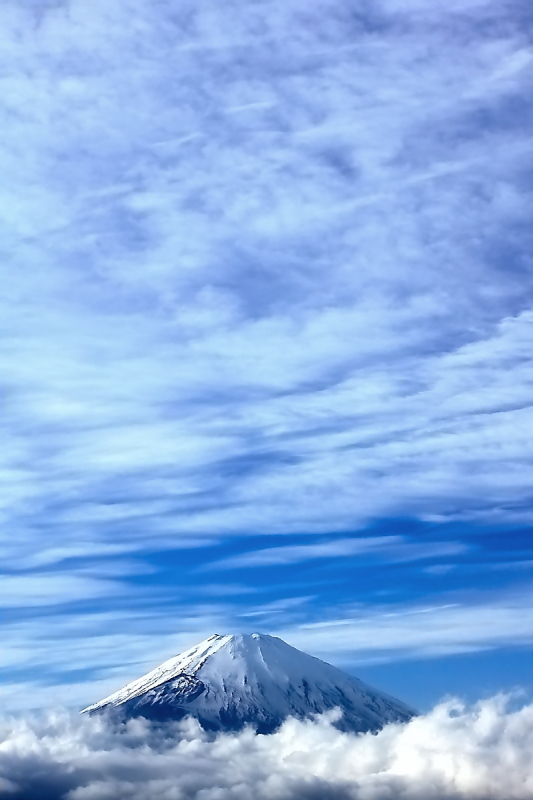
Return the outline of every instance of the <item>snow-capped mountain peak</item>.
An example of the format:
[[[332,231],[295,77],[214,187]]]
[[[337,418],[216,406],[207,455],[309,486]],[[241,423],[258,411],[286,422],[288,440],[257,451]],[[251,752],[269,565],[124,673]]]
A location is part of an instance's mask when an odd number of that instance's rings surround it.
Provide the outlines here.
[[[416,713],[402,703],[368,686],[359,680],[324,662],[292,647],[277,637],[256,633],[252,634],[223,635],[215,634],[194,647],[163,663],[159,667],[84,711],[94,712],[116,708],[121,714],[163,720],[195,716],[206,729],[237,729],[250,722],[261,732],[271,732],[288,716],[304,718],[338,707],[344,713],[338,725],[345,730],[358,731],[375,730],[392,721],[405,721]]]

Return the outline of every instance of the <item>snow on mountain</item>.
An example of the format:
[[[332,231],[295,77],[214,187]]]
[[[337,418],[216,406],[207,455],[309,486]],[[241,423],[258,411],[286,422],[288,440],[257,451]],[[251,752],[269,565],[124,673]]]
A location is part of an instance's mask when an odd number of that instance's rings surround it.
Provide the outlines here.
[[[204,728],[210,730],[237,730],[249,722],[261,733],[271,732],[290,716],[304,718],[339,707],[344,714],[336,726],[343,730],[359,732],[378,729],[388,722],[408,720],[416,713],[404,704],[336,668],[289,645],[277,637],[255,633],[232,635],[213,635],[196,646],[165,662],[151,672],[83,711],[91,713],[114,709],[123,717],[141,716],[154,720],[180,719],[190,715],[198,719]]]

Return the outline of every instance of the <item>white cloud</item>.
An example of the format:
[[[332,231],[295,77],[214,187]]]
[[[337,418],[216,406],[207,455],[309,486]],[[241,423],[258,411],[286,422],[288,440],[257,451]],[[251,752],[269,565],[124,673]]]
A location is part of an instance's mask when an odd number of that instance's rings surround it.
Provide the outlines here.
[[[456,542],[432,542],[425,544],[414,544],[406,542],[402,536],[378,536],[366,538],[339,539],[310,544],[273,547],[249,552],[206,564],[201,570],[219,570],[252,567],[293,564],[309,560],[352,556],[357,555],[380,558],[387,562],[413,561],[447,555],[454,555],[465,552],[467,546]]]
[[[531,645],[533,641],[533,621],[529,612],[532,598],[523,593],[515,596],[484,598],[479,603],[452,601],[441,604],[413,605],[392,605],[379,609],[366,606],[352,608],[346,607],[342,615],[304,624],[298,627],[278,630],[277,634],[298,648],[311,652],[325,659],[351,663],[428,657],[517,645]]]
[[[135,720],[115,730],[103,718],[77,718],[58,711],[39,718],[3,720],[0,756],[4,795],[15,800],[32,800],[37,796],[51,800],[179,800],[318,800],[388,800],[392,797],[408,800],[469,800],[529,800],[533,792],[531,753],[533,745],[533,705],[510,710],[501,696],[467,708],[453,700],[404,725],[389,725],[376,735],[351,735],[338,732],[325,717],[315,722],[287,721],[277,733],[259,737],[251,731],[214,737],[205,733],[192,720],[166,728],[151,728],[142,720]]]
[[[485,522],[530,521],[531,408],[533,299],[530,221],[533,209],[528,115],[532,64],[524,9],[519,1],[364,3],[359,10],[343,0],[274,0],[266,10],[254,2],[155,3],[143,0],[22,3],[8,0],[0,5],[6,72],[2,75],[1,213],[5,268],[1,304],[2,445],[0,455],[2,558],[8,569],[50,567],[71,558],[117,557],[222,540],[225,535],[268,533],[352,534],[373,520],[394,516]],[[143,594],[126,582],[53,568],[48,574],[10,576],[0,592],[3,604],[32,606]],[[221,609],[179,618],[188,631],[211,631]],[[284,560],[327,555],[321,543],[305,550],[277,552]],[[517,639],[527,635],[509,611]],[[31,665],[31,639],[23,649]],[[458,645],[442,634],[444,648]]]
[[[43,574],[3,575],[0,584],[0,607],[39,607],[45,605],[51,605],[96,598],[109,597],[124,593],[124,586],[121,582],[102,578],[97,578],[73,570],[69,573],[61,572],[56,573],[52,572]],[[120,569],[117,563],[117,571]]]
[[[385,3],[354,17],[344,3],[279,3],[264,16],[253,5],[239,5],[229,23],[215,2],[189,9],[138,1],[108,7],[71,0],[68,6],[3,4],[11,73],[6,79],[5,194],[0,200],[11,225],[6,241],[12,248],[3,315],[11,341],[1,371],[9,385],[3,417],[9,428],[3,446],[6,525],[29,528],[29,541],[36,546],[38,521],[46,514],[50,537],[63,545],[73,532],[65,522],[75,514],[93,534],[99,520],[130,517],[129,537],[152,543],[163,515],[172,514],[174,535],[342,530],[389,513],[425,514],[515,508],[531,498],[526,473],[532,451],[521,430],[530,424],[532,282],[527,267],[532,194],[522,176],[529,158],[525,131],[505,109],[528,88],[531,60],[517,8],[504,19],[497,2],[453,6]],[[112,508],[102,495],[119,482],[119,500]]]

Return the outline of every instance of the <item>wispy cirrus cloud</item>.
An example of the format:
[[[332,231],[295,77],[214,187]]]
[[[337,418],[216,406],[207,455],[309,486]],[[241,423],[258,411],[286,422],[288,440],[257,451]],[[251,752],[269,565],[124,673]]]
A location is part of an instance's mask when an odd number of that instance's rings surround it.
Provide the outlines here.
[[[204,563],[246,557],[214,551],[234,536],[319,534],[319,542],[250,549],[247,558],[313,564],[355,546],[360,531],[378,520],[402,517],[459,523],[449,541],[468,541],[463,524],[473,523],[480,538],[489,526],[531,525],[530,437],[533,323],[532,212],[529,93],[533,66],[527,3],[385,1],[354,10],[345,0],[273,3],[267,11],[252,3],[155,4],[142,0],[24,4],[9,0],[0,8],[8,73],[2,79],[3,113],[1,215],[6,268],[0,309],[3,346],[0,361],[3,388],[0,515],[2,565],[10,574],[6,602],[72,605],[121,598],[163,606],[197,565],[186,558],[194,543]],[[157,600],[153,587],[120,575],[69,573],[98,558],[147,560],[165,551],[176,573]],[[444,539],[438,532],[402,551],[413,561]],[[235,619],[226,606],[208,622]]]
[[[78,574],[74,571],[69,573],[61,572],[48,572],[43,574],[3,575],[0,588],[0,606],[22,608],[35,606],[52,605],[105,597],[110,597],[124,593],[125,588],[123,584],[117,581],[103,579],[84,574]]]
[[[529,646],[533,643],[533,626],[527,612],[532,598],[519,592],[513,596],[479,598],[478,602],[453,601],[442,604],[391,606],[380,609],[346,607],[342,616],[305,624],[297,629],[284,631],[280,636],[285,636],[297,647],[310,649],[326,658],[328,653],[335,653],[338,660],[347,663],[386,660],[397,658],[430,657],[516,645]]]
[[[202,571],[212,569],[217,570],[295,564],[308,560],[334,558],[350,556],[370,556],[390,562],[412,561],[443,556],[455,555],[465,552],[467,548],[463,543],[455,542],[408,543],[400,536],[376,536],[371,538],[337,539],[311,544],[274,547],[248,552],[206,564],[202,567]]]
[[[140,2],[109,9],[75,3],[34,9],[7,3],[4,12],[12,68],[6,95],[8,127],[4,148],[11,194],[4,202],[13,269],[8,277],[4,321],[11,343],[2,368],[9,387],[4,472],[8,520],[34,527],[46,508],[50,536],[68,539],[67,515],[74,507],[92,531],[109,510],[130,519],[128,538],[140,528],[156,536],[161,516],[171,515],[174,534],[339,529],[392,511],[416,514],[509,506],[509,512],[531,498],[523,470],[531,451],[519,431],[530,422],[532,288],[528,265],[531,188],[523,177],[529,158],[523,123],[532,58],[521,25],[522,5],[504,12],[492,3],[425,10],[387,4],[354,18],[341,1],[328,10],[326,26],[321,3],[285,5],[259,22],[251,6],[238,10],[230,28],[214,7],[175,12]],[[306,502],[309,494],[330,499],[326,513]],[[39,66],[39,80],[21,69],[21,41],[26,62]],[[121,527],[108,520],[116,540]],[[133,16],[140,28],[122,25]]]

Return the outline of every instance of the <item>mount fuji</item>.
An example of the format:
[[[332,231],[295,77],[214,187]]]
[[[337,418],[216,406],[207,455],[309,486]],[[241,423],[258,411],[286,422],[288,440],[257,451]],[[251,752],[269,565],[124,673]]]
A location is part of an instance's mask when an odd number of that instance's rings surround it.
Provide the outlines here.
[[[342,710],[342,718],[335,723],[341,730],[355,732],[376,731],[389,722],[408,721],[416,712],[402,703],[336,668],[289,645],[277,637],[255,633],[232,635],[213,635],[196,646],[165,662],[156,669],[95,704],[85,709],[81,713],[111,711],[123,718],[139,716],[158,721],[178,720],[186,716],[194,716],[206,730],[237,730],[250,723],[260,733],[271,733],[289,716],[303,719],[336,708]]]

